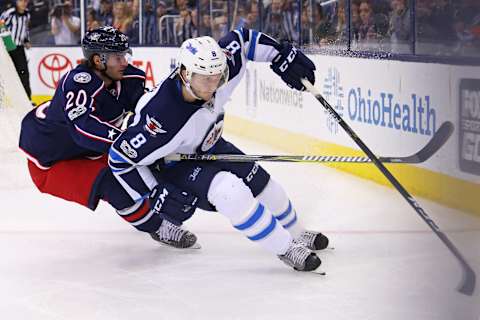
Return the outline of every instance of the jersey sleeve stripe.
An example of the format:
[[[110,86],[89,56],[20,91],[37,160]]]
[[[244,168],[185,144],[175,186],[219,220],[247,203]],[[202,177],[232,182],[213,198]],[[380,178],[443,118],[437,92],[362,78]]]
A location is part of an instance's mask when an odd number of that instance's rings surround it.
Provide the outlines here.
[[[75,129],[81,134],[87,137],[92,139],[101,141],[109,143],[111,143],[114,141],[107,138],[105,138],[91,134],[83,130],[76,125],[75,124]]]
[[[145,217],[149,213],[150,209],[149,201],[145,199],[144,198],[142,206],[141,207],[131,214],[129,215],[122,216],[122,218],[131,223],[134,222],[138,221]]]
[[[251,39],[249,43],[249,48],[247,56],[248,60],[254,61],[255,54],[255,50],[258,40],[259,33],[255,30],[251,30]]]
[[[96,120],[100,123],[114,129],[120,133],[121,132],[118,128],[111,124],[107,122],[105,122],[101,120],[97,117],[91,114],[89,114],[89,116]]]
[[[50,167],[48,167],[41,165],[37,159],[28,153],[28,152],[21,148],[18,148],[23,152],[24,152],[28,160],[32,161],[39,169],[46,170],[50,169]]]
[[[132,78],[136,78],[141,79],[143,80],[147,78],[145,76],[137,75],[125,75],[121,78],[125,79]]]
[[[114,164],[127,164],[130,166],[135,165],[130,160],[126,158],[113,147],[111,147],[109,153],[109,163]]]
[[[62,84],[62,91],[66,91],[65,90],[64,86],[67,79],[69,75],[69,73],[72,71],[68,71],[66,75],[64,76]]]
[[[104,83],[102,83],[102,85],[90,96],[93,98],[95,98],[100,92],[104,87]]]

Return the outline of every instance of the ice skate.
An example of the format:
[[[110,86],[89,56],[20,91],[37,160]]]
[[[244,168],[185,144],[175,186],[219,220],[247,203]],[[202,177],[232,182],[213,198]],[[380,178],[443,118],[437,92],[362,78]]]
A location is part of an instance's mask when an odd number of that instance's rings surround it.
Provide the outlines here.
[[[201,247],[197,242],[197,238],[194,234],[189,231],[182,228],[164,219],[159,229],[155,232],[150,233],[151,237],[155,240],[172,247],[184,249],[188,248],[193,249],[198,249]]]
[[[287,250],[285,254],[278,256],[284,263],[292,267],[298,271],[312,271],[316,269],[320,266],[321,262],[317,255],[303,245],[303,244],[296,240],[293,240],[290,246]]]
[[[329,241],[329,240],[326,236],[319,232],[311,231],[303,231],[297,239],[297,241],[301,243],[309,249],[312,250],[322,250],[328,247]]]

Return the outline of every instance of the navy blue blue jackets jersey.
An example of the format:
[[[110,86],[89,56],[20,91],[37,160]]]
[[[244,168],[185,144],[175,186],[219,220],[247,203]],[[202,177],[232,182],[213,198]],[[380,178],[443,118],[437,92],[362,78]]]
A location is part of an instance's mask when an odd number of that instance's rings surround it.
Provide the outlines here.
[[[62,77],[51,101],[45,103],[28,113],[22,121],[19,146],[26,153],[28,158],[41,168],[47,168],[57,161],[88,156],[92,157],[107,153],[111,144],[121,133],[120,127],[126,113],[134,110],[136,104],[144,92],[145,78],[144,72],[130,65],[126,69],[122,80],[114,82],[110,87],[106,89],[104,82],[92,71],[86,65],[79,65]]]
[[[218,89],[214,97],[209,102],[190,103],[184,101],[181,90],[181,82],[174,73],[156,88],[142,97],[137,105],[133,122],[120,136],[112,146],[109,155],[109,164],[114,174],[133,200],[138,201],[147,196],[157,181],[148,167],[158,160],[172,153],[208,153],[220,139],[223,131],[224,106],[230,98],[232,92],[238,84],[246,69],[247,60],[270,62],[278,53],[277,47],[278,43],[268,36],[253,30],[242,29],[230,32],[218,42],[227,52],[227,60],[229,71],[229,81]]]

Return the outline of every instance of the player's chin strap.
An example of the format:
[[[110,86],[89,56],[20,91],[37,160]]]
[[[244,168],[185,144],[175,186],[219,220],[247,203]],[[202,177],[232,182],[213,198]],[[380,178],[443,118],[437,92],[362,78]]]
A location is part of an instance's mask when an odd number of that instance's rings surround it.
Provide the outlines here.
[[[199,100],[203,100],[203,99],[199,97],[194,93],[193,89],[190,84],[190,81],[186,80],[182,75],[180,70],[182,70],[179,68],[178,74],[181,80],[185,86],[186,89],[188,93],[194,97],[195,99]],[[186,72],[188,72],[187,70]]]
[[[102,70],[100,70],[101,74],[113,82],[116,82],[116,80],[115,80],[107,74],[107,57],[105,53],[101,53],[100,56],[101,61],[103,64],[105,68]]]

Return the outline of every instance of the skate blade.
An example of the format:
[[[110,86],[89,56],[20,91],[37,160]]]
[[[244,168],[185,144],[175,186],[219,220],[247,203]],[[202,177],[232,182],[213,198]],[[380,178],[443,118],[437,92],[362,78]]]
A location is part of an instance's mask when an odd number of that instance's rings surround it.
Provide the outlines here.
[[[202,247],[199,243],[195,243],[193,246],[185,248],[176,247],[159,241],[160,246],[165,247],[182,251],[189,250],[197,250],[202,248]]]
[[[319,252],[331,252],[335,250],[335,247],[329,247],[331,246],[327,247],[323,249],[316,250],[312,250],[310,251]]]
[[[324,276],[326,276],[327,275],[325,271],[321,270],[319,270],[318,268],[315,270],[309,272],[315,274],[317,275]]]

